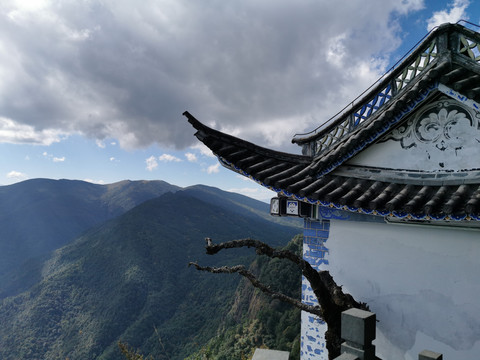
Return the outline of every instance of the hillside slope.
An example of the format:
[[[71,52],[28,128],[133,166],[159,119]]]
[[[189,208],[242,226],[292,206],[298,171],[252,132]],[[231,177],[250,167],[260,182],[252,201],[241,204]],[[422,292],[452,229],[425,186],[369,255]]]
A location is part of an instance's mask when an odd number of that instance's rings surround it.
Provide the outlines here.
[[[208,236],[217,241],[252,236],[276,245],[285,244],[299,229],[272,224],[259,216],[244,216],[236,206],[230,209],[209,203],[181,191],[167,194],[145,202],[122,215],[89,231],[73,242],[58,250],[43,264],[39,281],[26,292],[3,300],[0,307],[0,359],[56,359],[61,358],[82,359],[119,359],[117,342],[121,340],[158,359],[182,359],[197,350],[213,336],[233,301],[233,295],[239,280],[237,276],[203,274],[187,267],[187,263],[192,260],[210,264],[230,264],[247,261],[251,256],[247,250],[228,252],[210,258],[204,254],[204,237]]]
[[[259,216],[266,220],[283,225],[297,227],[301,230],[303,227],[303,219],[296,217],[278,217],[270,215],[270,208],[269,204],[232,192],[223,191],[217,188],[201,185],[194,185],[181,190],[186,193],[203,201],[225,208],[229,209],[245,216]]]
[[[251,359],[256,348],[264,348],[287,351],[291,352],[289,360],[298,360],[300,356],[300,310],[291,305],[270,298],[252,286],[248,280],[242,279],[236,289],[233,304],[227,315],[220,325],[215,335],[199,350],[189,356],[187,360],[202,360],[206,358],[212,360]],[[301,295],[301,270],[294,264],[284,259],[271,259],[265,256],[259,256],[251,264],[249,270],[254,273],[264,283],[269,285],[276,290],[298,299]],[[303,236],[299,235],[292,239],[285,248],[300,255],[302,251]]]
[[[176,191],[180,188],[161,181],[124,181],[108,185],[99,185],[81,181],[65,180],[34,179],[7,186],[0,186],[0,298],[17,293],[40,278],[32,276],[39,265],[39,257],[68,243],[91,227],[119,215],[141,203],[170,191]]]

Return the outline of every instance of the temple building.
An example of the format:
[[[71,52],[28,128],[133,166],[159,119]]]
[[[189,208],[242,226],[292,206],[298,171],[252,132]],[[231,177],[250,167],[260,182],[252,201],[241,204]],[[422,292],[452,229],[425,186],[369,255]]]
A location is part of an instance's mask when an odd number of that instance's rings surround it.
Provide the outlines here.
[[[278,193],[271,201],[271,214],[279,216],[299,216],[304,218],[304,256],[315,268],[329,270],[336,282],[359,301],[366,302],[377,317],[376,354],[383,359],[415,359],[422,349],[431,349],[443,354],[446,359],[468,360],[480,358],[480,34],[457,24],[444,24],[433,31],[397,66],[372,87],[370,91],[353,106],[314,132],[291,140],[301,146],[301,154],[287,154],[262,147],[207,127],[186,111],[188,120],[196,130],[196,137],[212,150],[222,165]],[[307,313],[302,313],[301,359],[327,359],[323,336],[324,326],[320,320]],[[302,302],[316,302],[308,283],[303,281]]]

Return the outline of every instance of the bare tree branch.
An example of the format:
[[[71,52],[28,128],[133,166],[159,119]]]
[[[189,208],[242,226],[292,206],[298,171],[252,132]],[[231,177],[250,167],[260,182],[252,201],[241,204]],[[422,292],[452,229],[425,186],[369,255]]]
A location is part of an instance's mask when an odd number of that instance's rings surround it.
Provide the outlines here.
[[[292,252],[287,250],[279,250],[274,248],[263,242],[249,238],[234,240],[218,244],[214,244],[209,237],[206,248],[206,254],[213,255],[224,249],[247,247],[249,248],[254,247],[258,255],[265,255],[274,258],[288,259],[295,264],[301,269],[302,273],[311,285],[313,291],[319,302],[321,309],[329,309],[337,307],[331,295],[331,288],[335,283],[327,271],[317,272],[306,260]],[[327,321],[325,313],[318,316]],[[335,290],[338,294],[338,289]],[[341,288],[339,288],[342,294]]]
[[[329,354],[330,360],[340,355],[341,334],[340,330],[341,320],[341,313],[353,307],[368,310],[367,304],[358,302],[349,294],[345,294],[340,286],[337,285],[328,271],[316,271],[306,260],[292,252],[287,250],[277,250],[260,241],[249,238],[230,241],[218,244],[214,244],[211,238],[206,238],[206,254],[213,255],[224,249],[247,247],[253,247],[258,255],[264,255],[274,258],[286,259],[297,265],[301,270],[304,277],[308,280],[320,306],[321,307],[315,307],[304,304],[297,300],[275,291],[268,286],[262,283],[250,272],[241,265],[230,267],[213,268],[209,267],[203,267],[195,263],[189,263],[198,269],[196,270],[207,271],[214,273],[238,273],[248,279],[253,285],[272,297],[289,303],[305,311],[309,312],[318,316],[326,322],[327,326],[327,330],[325,334],[326,344]]]
[[[254,274],[246,269],[243,265],[239,265],[231,267],[223,266],[225,267],[205,267],[201,266],[194,262],[190,262],[188,266],[194,266],[197,270],[210,272],[213,273],[237,273],[241,275],[250,281],[254,287],[258,288],[272,298],[280,300],[289,303],[302,310],[313,314],[317,316],[322,317],[322,313],[319,306],[313,306],[305,304],[298,300],[286,295],[276,291],[272,290],[271,287],[264,284],[257,279]]]

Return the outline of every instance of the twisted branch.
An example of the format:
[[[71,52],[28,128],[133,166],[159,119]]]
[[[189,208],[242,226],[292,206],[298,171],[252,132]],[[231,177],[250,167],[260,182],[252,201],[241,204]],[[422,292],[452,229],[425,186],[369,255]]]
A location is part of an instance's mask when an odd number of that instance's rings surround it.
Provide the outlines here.
[[[253,286],[259,289],[263,292],[270,296],[271,298],[280,300],[291,304],[302,310],[313,314],[317,316],[322,317],[322,313],[319,306],[313,306],[305,304],[298,300],[286,295],[276,291],[272,290],[271,287],[264,284],[257,279],[254,274],[246,269],[243,265],[239,265],[231,267],[224,266],[222,267],[204,267],[199,265],[195,262],[190,262],[188,266],[194,266],[197,270],[210,272],[213,273],[238,273],[249,280]]]
[[[317,272],[306,260],[292,252],[287,250],[279,250],[272,247],[263,242],[249,238],[236,240],[215,244],[213,242],[210,238],[206,238],[206,254],[213,255],[224,249],[247,247],[249,248],[254,247],[258,255],[265,255],[274,258],[288,259],[295,264],[301,269],[302,273],[311,285],[312,289],[320,304],[320,316],[317,310],[316,314],[326,321],[326,314],[323,313],[324,309],[331,308],[336,305],[331,300],[331,296],[330,291],[326,284],[332,285],[332,280],[327,278],[331,275],[326,271]],[[322,280],[322,276],[327,279]]]
[[[274,258],[286,259],[297,265],[301,270],[304,277],[308,280],[320,306],[311,306],[278,292],[274,291],[268,286],[262,283],[250,272],[241,265],[230,267],[223,267],[217,268],[207,267],[203,267],[195,263],[189,263],[198,269],[196,270],[207,271],[214,273],[238,273],[248,279],[253,285],[272,297],[289,303],[303,310],[318,316],[326,322],[327,326],[327,330],[325,334],[326,344],[329,354],[329,358],[333,359],[340,355],[341,333],[341,313],[353,307],[368,310],[368,306],[364,303],[358,302],[349,294],[345,294],[340,286],[337,285],[328,271],[316,271],[306,260],[292,252],[287,250],[277,250],[260,241],[249,238],[230,241],[218,244],[214,244],[211,238],[206,238],[206,254],[213,255],[224,249],[247,247],[249,248],[253,247],[258,255],[264,255]]]

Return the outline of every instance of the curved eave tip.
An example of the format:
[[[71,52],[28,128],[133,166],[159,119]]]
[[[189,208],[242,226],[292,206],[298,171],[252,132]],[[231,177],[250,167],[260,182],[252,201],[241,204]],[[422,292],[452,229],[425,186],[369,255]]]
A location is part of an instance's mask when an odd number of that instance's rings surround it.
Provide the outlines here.
[[[187,111],[184,111],[183,114],[183,116],[187,117],[189,123],[191,123],[194,127],[198,129],[198,126],[203,124]]]

